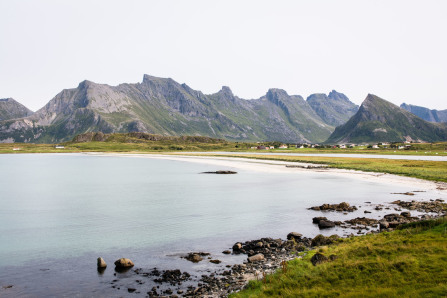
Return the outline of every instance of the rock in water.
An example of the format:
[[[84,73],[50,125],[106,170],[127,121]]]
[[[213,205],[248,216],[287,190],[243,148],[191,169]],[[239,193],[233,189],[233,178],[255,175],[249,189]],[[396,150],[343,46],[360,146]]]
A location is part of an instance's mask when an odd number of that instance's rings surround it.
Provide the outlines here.
[[[321,229],[325,229],[335,227],[335,223],[331,221],[327,220],[320,220],[318,224],[319,228]]]
[[[107,267],[107,265],[103,258],[101,257],[100,256],[97,260],[97,268],[99,269],[103,269]]]
[[[121,258],[114,262],[114,263],[117,269],[123,269],[130,268],[134,266],[134,264],[130,259],[126,258]]]
[[[224,170],[220,170],[216,171],[212,171],[202,172],[205,174],[236,174],[238,173],[234,171]]]
[[[248,261],[252,263],[255,262],[264,260],[264,255],[262,254],[258,254],[254,255],[250,257],[248,257]]]

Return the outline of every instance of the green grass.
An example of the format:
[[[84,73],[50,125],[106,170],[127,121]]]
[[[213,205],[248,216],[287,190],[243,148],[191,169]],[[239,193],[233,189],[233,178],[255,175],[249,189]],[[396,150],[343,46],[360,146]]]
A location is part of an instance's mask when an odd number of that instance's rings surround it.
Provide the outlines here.
[[[443,297],[447,295],[447,222],[446,217],[426,224],[409,226],[397,231],[374,234],[344,239],[341,243],[324,247],[310,252],[302,259],[296,259],[289,262],[286,271],[280,270],[276,273],[268,276],[263,280],[250,282],[247,289],[233,295],[229,297],[332,297],[340,296],[347,297]],[[318,251],[328,256],[333,254],[337,256],[337,260],[314,266],[310,262],[310,258]]]
[[[407,160],[378,159],[360,158],[330,157],[322,157],[316,156],[304,157],[300,156],[266,155],[244,155],[232,154],[230,155],[224,155],[230,157],[241,157],[254,159],[287,161],[292,162],[301,162],[323,164],[327,164],[329,167],[334,168],[354,170],[359,170],[369,172],[374,172],[387,173],[433,181],[447,182],[447,161],[429,161]]]

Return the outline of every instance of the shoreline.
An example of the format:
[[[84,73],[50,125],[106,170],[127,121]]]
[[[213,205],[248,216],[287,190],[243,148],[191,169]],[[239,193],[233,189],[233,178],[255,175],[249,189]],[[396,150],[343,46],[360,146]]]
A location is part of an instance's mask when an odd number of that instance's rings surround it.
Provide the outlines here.
[[[87,155],[124,157],[143,158],[169,160],[176,161],[199,163],[209,165],[234,168],[246,171],[252,171],[268,173],[281,173],[300,174],[312,172],[324,173],[330,175],[387,184],[392,185],[407,186],[419,190],[425,190],[436,191],[442,194],[447,194],[447,183],[443,182],[438,182],[416,178],[378,172],[367,172],[356,170],[351,170],[332,168],[312,168],[286,167],[286,165],[309,166],[324,166],[324,164],[316,164],[297,162],[282,161],[253,159],[236,157],[229,157],[190,155],[145,154],[113,153],[80,153]],[[226,168],[219,168],[218,170],[226,170]]]

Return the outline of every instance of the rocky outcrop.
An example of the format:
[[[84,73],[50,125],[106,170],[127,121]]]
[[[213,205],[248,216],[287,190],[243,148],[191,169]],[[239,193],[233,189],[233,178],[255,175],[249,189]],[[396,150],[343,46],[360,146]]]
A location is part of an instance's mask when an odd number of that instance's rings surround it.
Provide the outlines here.
[[[447,205],[443,200],[439,199],[431,201],[404,201],[398,200],[391,203],[394,204],[398,205],[403,208],[410,210],[415,210],[421,212],[441,213],[447,211]]]
[[[320,206],[316,206],[308,208],[311,210],[318,211],[329,211],[348,212],[352,212],[357,210],[357,207],[355,206],[350,206],[350,204],[345,202],[341,202],[343,203],[335,204],[324,204]]]
[[[328,237],[325,236],[321,234],[318,235],[312,239],[311,244],[312,247],[316,246],[320,246],[332,244],[338,241],[340,238],[339,236],[335,234]]]

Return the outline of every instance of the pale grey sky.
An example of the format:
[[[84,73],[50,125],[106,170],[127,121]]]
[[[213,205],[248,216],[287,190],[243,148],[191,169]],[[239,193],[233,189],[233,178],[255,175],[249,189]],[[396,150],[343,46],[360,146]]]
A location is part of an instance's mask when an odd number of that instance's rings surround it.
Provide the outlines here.
[[[369,92],[397,104],[406,103],[447,110],[447,1],[372,0],[252,1],[171,0],[157,1],[121,0],[0,0],[0,98],[12,97],[34,110],[40,108],[64,88],[74,88],[84,79],[111,85],[140,82],[145,74],[171,78],[207,94],[217,92],[223,84],[229,86],[237,96],[248,99],[263,96],[269,88],[283,88],[290,94],[298,94],[306,97],[312,93],[327,93],[333,89],[344,93],[354,102],[360,104]]]

